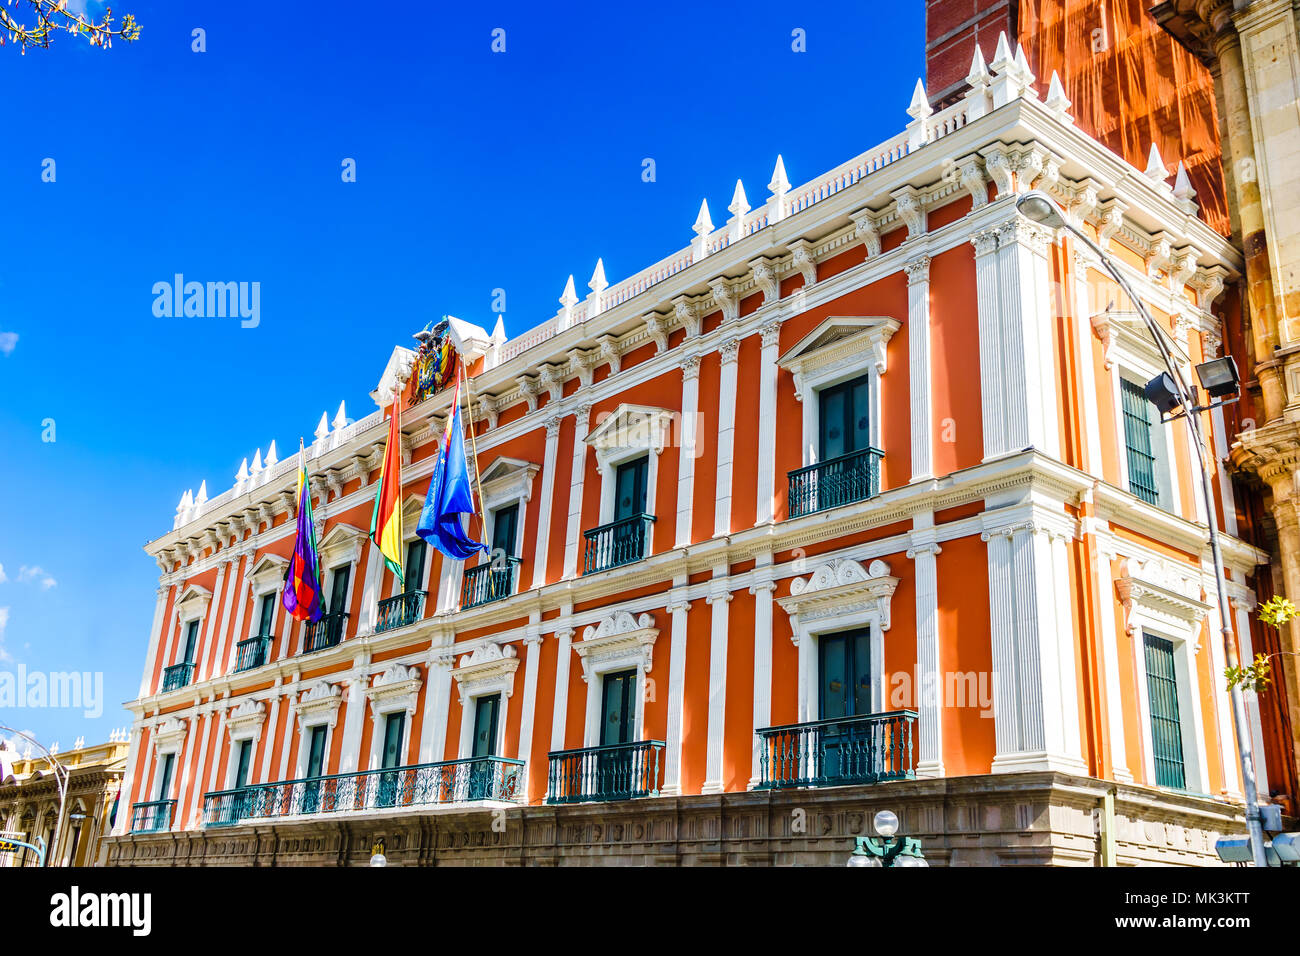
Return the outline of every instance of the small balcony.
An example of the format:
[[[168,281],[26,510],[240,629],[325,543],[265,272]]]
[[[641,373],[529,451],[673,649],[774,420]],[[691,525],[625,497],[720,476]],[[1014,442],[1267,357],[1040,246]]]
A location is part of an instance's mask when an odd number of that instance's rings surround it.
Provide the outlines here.
[[[482,605],[506,598],[515,593],[520,559],[512,557],[490,560],[465,571],[463,578],[461,608],[466,609]]]
[[[236,643],[236,655],[235,672],[246,671],[261,666],[267,662],[272,638],[270,634],[262,634]]]
[[[911,710],[831,719],[762,729],[757,732],[760,739],[760,790],[798,787],[824,787],[908,779],[914,776],[913,743],[917,714]]]
[[[171,828],[176,800],[163,800],[132,804],[131,832],[154,832],[167,830]]]
[[[659,795],[662,755],[665,745],[663,741],[651,740],[554,752],[548,755],[549,766],[547,804],[558,804],[620,800]]]
[[[584,575],[607,570],[639,561],[644,558],[656,517],[648,514],[639,514],[603,525],[585,532]]]
[[[517,802],[524,798],[524,761],[497,757],[485,757],[381,770],[324,776],[205,793],[203,804],[203,826],[208,827],[231,826],[242,822],[338,813],[415,809],[476,801]]]
[[[191,683],[195,667],[194,663],[182,663],[165,668],[163,672],[162,691],[166,692],[184,687]]]
[[[795,518],[870,498],[879,493],[879,473],[883,452],[875,448],[869,448],[808,466],[788,473],[788,517]]]
[[[336,646],[341,642],[349,614],[342,611],[324,614],[318,621],[309,623],[307,627],[304,652],[308,653]]]
[[[422,619],[427,592],[422,590],[413,590],[404,592],[379,602],[376,631],[380,632],[404,627]]]

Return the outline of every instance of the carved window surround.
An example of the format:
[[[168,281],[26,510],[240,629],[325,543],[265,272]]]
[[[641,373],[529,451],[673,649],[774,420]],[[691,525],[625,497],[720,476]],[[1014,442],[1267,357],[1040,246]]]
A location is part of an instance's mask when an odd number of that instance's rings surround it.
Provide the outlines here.
[[[619,405],[588,434],[585,440],[595,451],[601,478],[600,522],[604,524],[613,520],[615,508],[615,476],[617,466],[648,454],[647,482],[645,512],[654,515],[658,459],[667,443],[671,423],[676,413],[667,409],[625,404]]]
[[[458,755],[463,759],[468,758],[473,751],[474,709],[478,698],[501,694],[497,720],[497,739],[492,752],[503,755],[508,708],[507,702],[513,693],[515,674],[520,664],[515,648],[509,644],[487,643],[460,657],[458,665],[451,671],[456,683],[462,708],[460,741]]]
[[[601,720],[602,678],[607,673],[632,669],[637,671],[636,708],[632,739],[641,739],[644,723],[645,682],[653,667],[653,650],[659,634],[651,614],[643,613],[635,617],[627,611],[617,611],[594,626],[584,628],[583,639],[571,645],[581,660],[584,682],[588,685],[584,740],[585,747],[599,745]]]
[[[370,768],[377,768],[381,763],[384,744],[384,721],[387,716],[394,713],[404,712],[406,716],[401,752],[405,755],[409,750],[410,737],[413,727],[412,720],[416,712],[420,689],[423,683],[421,672],[417,667],[394,663],[375,677],[364,693],[369,701],[372,721]],[[398,764],[405,764],[407,760],[401,759]]]
[[[231,710],[226,720],[226,730],[233,744],[248,739],[259,740],[266,717],[265,703],[248,698],[242,701]]]
[[[511,556],[518,557],[522,555],[527,504],[531,499],[534,479],[541,467],[534,463],[506,457],[498,457],[483,472],[481,477],[482,505],[486,519],[484,533],[487,542],[492,542],[495,529],[495,512],[512,504],[518,504],[516,537]]]
[[[872,711],[883,710],[887,695],[887,676],[883,671],[883,633],[890,628],[892,598],[899,582],[884,561],[875,560],[866,568],[852,559],[832,558],[806,578],[796,578],[791,582],[790,595],[776,599],[790,619],[793,643],[798,647],[799,675],[799,722],[816,720],[819,713],[818,644],[819,636],[869,626],[871,635]]]

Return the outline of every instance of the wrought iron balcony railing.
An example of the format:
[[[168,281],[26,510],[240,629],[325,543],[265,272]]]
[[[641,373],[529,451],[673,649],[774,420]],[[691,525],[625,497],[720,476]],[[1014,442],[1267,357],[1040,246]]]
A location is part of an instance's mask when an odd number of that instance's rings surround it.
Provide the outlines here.
[[[310,652],[336,646],[342,639],[346,624],[348,613],[342,611],[324,614],[318,621],[309,623],[307,627],[304,652]]]
[[[788,472],[788,516],[794,518],[872,497],[879,493],[879,473],[883,452],[875,448],[869,448]]]
[[[547,803],[554,804],[617,800],[659,795],[661,756],[665,745],[663,741],[651,740],[624,744],[609,745],[553,752],[548,755],[549,766]]]
[[[376,628],[377,632],[399,628],[412,624],[423,616],[424,606],[427,592],[422,590],[410,590],[379,602]]]
[[[461,607],[465,609],[485,604],[505,598],[515,593],[517,575],[520,559],[513,557],[493,558],[464,572]]]
[[[606,570],[643,560],[656,517],[648,514],[640,514],[606,524],[585,532],[584,575]]]
[[[524,761],[498,757],[484,757],[381,770],[323,776],[207,793],[203,803],[203,824],[210,827],[235,825],[239,822],[334,813],[420,808],[478,801],[518,802],[524,798]]]
[[[162,688],[164,692],[174,690],[186,686],[191,682],[195,666],[191,661],[170,666],[164,669],[163,673]]]
[[[911,710],[885,713],[840,718],[761,729],[757,731],[760,741],[760,788],[816,787],[871,783],[914,777],[913,740],[917,714]]]
[[[131,832],[153,832],[171,829],[172,822],[176,801],[172,799],[132,804]]]
[[[236,646],[236,654],[235,673],[261,666],[267,662],[271,641],[271,635],[261,634],[254,637],[238,642]]]

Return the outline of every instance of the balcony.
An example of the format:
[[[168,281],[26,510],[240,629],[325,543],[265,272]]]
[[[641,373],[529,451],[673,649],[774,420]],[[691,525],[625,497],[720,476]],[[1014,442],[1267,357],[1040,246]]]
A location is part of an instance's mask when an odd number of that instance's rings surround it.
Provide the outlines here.
[[[607,570],[642,560],[650,537],[655,516],[647,514],[639,514],[592,529],[584,532],[585,544],[583,574],[589,574]]]
[[[553,752],[548,755],[549,764],[547,804],[557,804],[619,800],[659,795],[661,756],[665,745],[663,741],[652,740],[625,744],[609,745]]]
[[[267,633],[236,643],[236,657],[235,672],[241,672],[261,666],[267,662],[272,638]]]
[[[913,742],[917,714],[911,710],[832,719],[757,730],[760,741],[760,789],[837,786],[907,779],[914,777]]]
[[[482,605],[508,597],[515,593],[520,558],[506,557],[500,560],[495,559],[485,562],[465,571],[463,579],[461,608],[466,609]]]
[[[176,800],[162,800],[133,804],[132,810],[131,832],[154,832],[167,830],[171,828]]]
[[[875,448],[869,448],[788,472],[788,517],[795,518],[843,505],[868,499],[879,493],[879,473],[883,452]]]
[[[193,676],[195,665],[191,663],[182,663],[165,668],[163,672],[162,691],[165,692],[181,688],[190,684]]]
[[[335,612],[323,615],[318,621],[309,623],[307,627],[304,652],[307,653],[333,647],[339,644],[343,636],[348,616],[347,612]]]
[[[377,633],[407,626],[422,618],[427,592],[422,590],[411,590],[379,602],[376,629]]]
[[[515,802],[523,799],[524,761],[497,757],[484,757],[381,770],[324,776],[253,786],[204,794],[202,824],[206,827],[230,826],[242,822],[335,813],[414,809],[479,801]]]

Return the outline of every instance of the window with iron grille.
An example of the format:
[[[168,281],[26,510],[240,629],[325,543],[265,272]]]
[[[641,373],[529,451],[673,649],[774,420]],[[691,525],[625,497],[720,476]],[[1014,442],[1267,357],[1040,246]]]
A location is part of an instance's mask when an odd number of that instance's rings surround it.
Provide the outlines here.
[[[1153,424],[1151,415],[1153,407],[1147,400],[1142,385],[1121,377],[1120,382],[1128,469],[1129,491],[1151,504],[1160,505],[1160,493],[1157,478],[1157,462],[1152,432]]]
[[[1155,777],[1157,786],[1185,789],[1185,773],[1181,724],[1173,644],[1168,640],[1144,633],[1145,655]]]

